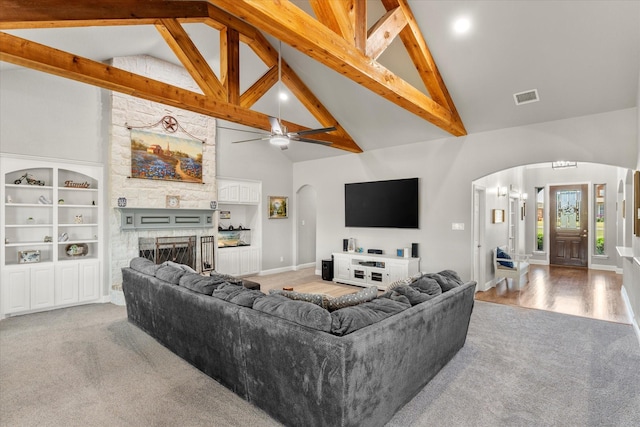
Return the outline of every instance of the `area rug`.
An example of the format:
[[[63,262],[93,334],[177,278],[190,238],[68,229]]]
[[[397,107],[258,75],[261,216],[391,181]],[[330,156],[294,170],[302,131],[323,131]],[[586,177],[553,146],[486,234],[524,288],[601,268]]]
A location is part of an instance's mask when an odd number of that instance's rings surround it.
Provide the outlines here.
[[[180,359],[139,329],[127,322],[125,308],[107,304],[97,304],[5,319],[0,322],[0,426],[138,426],[142,425],[221,426],[275,426],[280,425],[263,412]],[[397,413],[387,426],[640,426],[640,346],[631,326],[547,312],[476,301],[466,344],[429,384]]]

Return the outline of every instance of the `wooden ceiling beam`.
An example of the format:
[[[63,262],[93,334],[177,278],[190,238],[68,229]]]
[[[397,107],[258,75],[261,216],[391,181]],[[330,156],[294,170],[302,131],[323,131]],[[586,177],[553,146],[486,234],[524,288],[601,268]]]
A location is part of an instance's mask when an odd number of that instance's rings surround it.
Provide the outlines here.
[[[220,119],[242,124],[270,132],[269,116],[223,101],[216,100],[209,97],[101,63],[11,35],[0,32],[0,60],[67,78],[133,96]],[[332,143],[333,147],[355,152],[362,152],[353,148],[351,141],[333,133],[315,135],[314,138]],[[293,123],[284,122],[290,131],[295,132],[310,129]]]
[[[49,0],[0,0],[0,30],[13,29],[48,28],[94,26],[135,25],[153,25],[160,19],[175,19],[200,21],[209,17],[209,8],[205,1],[167,1],[149,0],[145,1],[127,0],[83,1]]]
[[[252,106],[274,86],[278,81],[278,70],[277,66],[273,66],[264,74],[249,88],[240,96],[240,105],[245,108],[249,108]]]
[[[392,42],[407,24],[406,16],[401,8],[396,8],[389,11],[374,24],[368,31],[366,47],[366,55],[373,59],[377,59]]]
[[[364,86],[388,100],[428,121],[455,136],[466,135],[466,131],[454,108],[449,104],[440,104],[358,50],[355,46],[307,14],[288,0],[208,0],[212,3],[254,26],[270,34],[302,52],[308,56],[339,72],[350,79]]]
[[[451,119],[452,123],[466,134],[463,123],[459,115],[442,77],[420,30],[413,14],[406,0],[382,0],[383,5],[388,11],[400,8],[407,20],[407,24],[400,33],[400,37],[420,76],[432,99],[439,104],[443,106],[451,112]]]
[[[155,26],[166,42],[170,47],[201,89],[204,94],[208,95],[220,100],[226,99],[227,92],[195,45],[179,22],[174,19],[163,19]]]
[[[226,29],[220,32],[220,61],[221,79],[227,94],[227,101],[233,104],[240,105],[240,54],[239,50],[240,39],[238,31],[232,28],[227,27]]]
[[[320,22],[363,52],[366,44],[366,0],[348,0],[338,1],[310,0],[310,3],[319,22]]]

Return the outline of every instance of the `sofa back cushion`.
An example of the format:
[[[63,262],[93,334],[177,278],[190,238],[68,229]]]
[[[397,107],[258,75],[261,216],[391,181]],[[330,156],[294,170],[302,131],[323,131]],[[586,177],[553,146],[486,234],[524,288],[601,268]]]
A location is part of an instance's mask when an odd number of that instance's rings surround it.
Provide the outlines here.
[[[331,325],[330,332],[335,335],[342,336],[380,321],[411,307],[410,304],[392,300],[388,298],[378,298],[371,301],[360,304],[339,309],[331,313]]]
[[[207,295],[211,295],[216,288],[222,283],[225,283],[208,276],[203,276],[199,274],[195,273],[188,273],[179,278],[179,285],[191,290],[195,292]]]
[[[130,262],[130,268],[137,271],[151,276],[155,276],[156,272],[161,265],[157,265],[150,260],[146,258],[140,257],[135,257]]]
[[[330,332],[332,321],[330,313],[325,309],[315,304],[304,301],[290,299],[282,295],[272,294],[256,300],[253,305],[253,309],[262,312],[291,321],[300,325],[326,332]]]
[[[381,298],[388,298],[397,301],[408,303],[412,306],[429,300],[433,298],[438,294],[434,295],[424,292],[422,292],[415,288],[411,286],[405,285],[401,285],[403,286],[398,286],[391,290],[386,292],[378,297]],[[440,288],[439,286],[437,288],[440,292]]]
[[[262,292],[255,290],[251,290],[235,284],[225,282],[216,286],[211,295],[216,298],[217,298],[242,306],[251,308],[256,300],[265,296]]]
[[[167,265],[160,265],[156,272],[155,277],[159,279],[175,285],[178,285],[181,277],[187,272],[180,268],[175,267]]]

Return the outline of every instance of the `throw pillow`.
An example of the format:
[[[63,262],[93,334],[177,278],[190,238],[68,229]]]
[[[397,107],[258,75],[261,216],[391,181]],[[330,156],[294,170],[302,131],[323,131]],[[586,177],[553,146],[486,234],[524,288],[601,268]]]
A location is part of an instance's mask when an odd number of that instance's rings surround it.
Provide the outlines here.
[[[300,325],[326,332],[330,332],[332,322],[330,312],[315,304],[297,300],[290,299],[282,295],[272,294],[256,300],[252,309],[262,312],[296,323]]]
[[[342,336],[348,334],[385,319],[410,307],[410,304],[400,302],[385,298],[380,298],[355,306],[346,307],[335,311],[330,314],[331,318],[331,333],[335,335]]]
[[[507,259],[511,259],[510,255],[504,251],[499,247],[497,249],[497,258]],[[514,268],[514,266],[513,262],[509,261],[504,261],[498,260],[499,264],[508,268]]]
[[[304,293],[293,291],[287,291],[283,290],[271,289],[268,294],[274,295],[272,294],[280,295],[284,296],[290,299],[308,302],[315,304],[321,307],[326,309],[328,306],[329,297],[323,294],[318,294]]]
[[[198,272],[186,264],[182,264],[171,261],[165,261],[162,265],[168,265],[176,268],[180,268],[189,273],[196,273]]]
[[[340,296],[341,297],[330,298],[328,302],[327,309],[331,311],[337,310],[345,307],[354,306],[366,302],[373,300],[377,297],[377,288],[373,286],[372,287],[368,287],[361,290],[356,293]]]
[[[419,278],[420,278],[422,274],[418,273],[409,277],[398,280],[394,282],[393,282],[386,287],[387,291],[392,290],[397,287],[399,286],[408,285],[414,282]]]
[[[434,297],[442,293],[442,288],[436,279],[433,274],[425,274],[413,283],[410,286],[422,293],[428,294]]]

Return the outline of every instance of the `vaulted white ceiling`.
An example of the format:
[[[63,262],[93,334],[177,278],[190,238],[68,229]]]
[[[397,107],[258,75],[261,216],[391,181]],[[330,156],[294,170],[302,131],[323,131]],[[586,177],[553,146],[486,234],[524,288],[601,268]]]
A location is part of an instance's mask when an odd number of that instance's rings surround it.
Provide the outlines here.
[[[465,126],[469,134],[628,108],[636,106],[640,71],[640,1],[441,1],[409,0],[409,4]],[[378,148],[453,137],[433,125],[397,106],[289,47],[282,45],[283,57],[365,152]],[[112,57],[145,54],[175,63],[180,63],[153,26],[120,26],[6,31],[13,34],[89,58],[102,61]],[[421,83],[401,43],[397,41],[378,59],[382,64],[417,87],[421,87]],[[215,30],[201,24],[185,24],[185,28],[217,74],[218,70],[218,36]],[[282,153],[293,161],[347,154],[340,150],[298,142]],[[246,88],[267,69],[249,48],[243,47],[241,51],[241,87]],[[292,98],[281,106],[281,118],[311,127],[319,124]],[[270,115],[278,115],[276,89],[274,88],[253,108]],[[516,106],[512,94],[537,88],[540,102]],[[452,31],[453,20],[463,15],[469,18],[472,26],[468,33],[460,35]],[[369,22],[374,22],[384,11],[377,1],[369,1]],[[220,136],[232,140],[246,138],[246,134],[222,130]],[[0,71],[9,72],[17,67],[2,63]],[[306,1],[294,1],[302,8],[312,13]],[[230,127],[239,127],[230,123],[220,123]],[[275,46],[278,42],[266,35]]]

